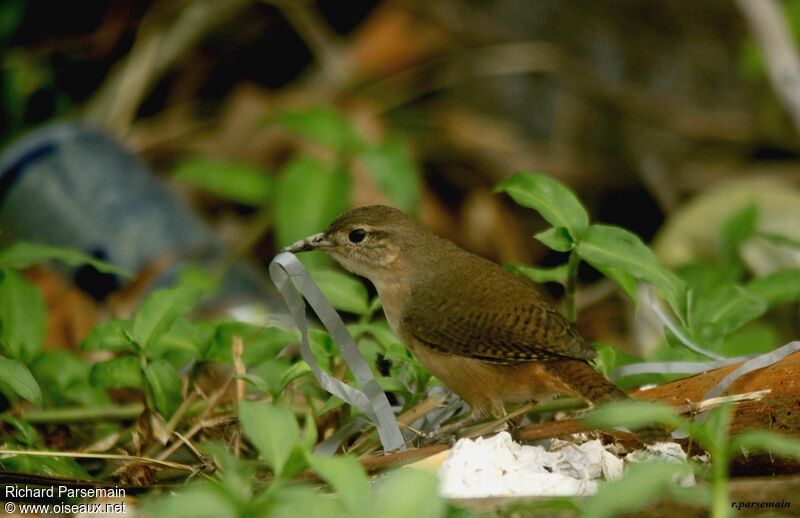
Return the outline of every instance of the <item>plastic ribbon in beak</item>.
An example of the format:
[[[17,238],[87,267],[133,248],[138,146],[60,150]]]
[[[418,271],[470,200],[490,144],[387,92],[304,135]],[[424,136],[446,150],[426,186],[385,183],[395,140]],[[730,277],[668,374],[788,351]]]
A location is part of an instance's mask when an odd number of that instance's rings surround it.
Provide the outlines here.
[[[301,333],[301,355],[308,364],[322,388],[362,412],[376,427],[385,452],[405,448],[405,442],[387,397],[379,386],[362,354],[338,314],[324,296],[300,262],[290,251],[315,249],[314,243],[322,242],[322,234],[317,234],[288,247],[274,258],[269,267],[271,279],[282,295],[293,319]],[[304,297],[339,348],[344,359],[362,390],[356,389],[320,369],[312,353],[308,336],[309,326],[306,317]]]

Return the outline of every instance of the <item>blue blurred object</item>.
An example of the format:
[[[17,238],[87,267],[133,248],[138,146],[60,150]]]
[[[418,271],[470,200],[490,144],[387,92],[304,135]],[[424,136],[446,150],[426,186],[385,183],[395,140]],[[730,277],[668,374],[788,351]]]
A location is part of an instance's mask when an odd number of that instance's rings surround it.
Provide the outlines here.
[[[172,255],[177,260],[155,283],[156,287],[171,284],[182,267],[190,263],[214,268],[226,253],[226,248],[219,236],[161,182],[142,161],[100,131],[75,123],[59,123],[44,127],[16,141],[0,155],[0,242],[7,244],[20,240],[74,248],[133,272],[139,271],[157,259]],[[271,284],[254,269],[241,262],[230,269],[223,282],[220,296],[243,302],[258,300],[271,308],[280,307]],[[88,273],[84,270],[73,273],[82,288],[97,298],[102,298],[115,287],[118,280],[104,274]]]

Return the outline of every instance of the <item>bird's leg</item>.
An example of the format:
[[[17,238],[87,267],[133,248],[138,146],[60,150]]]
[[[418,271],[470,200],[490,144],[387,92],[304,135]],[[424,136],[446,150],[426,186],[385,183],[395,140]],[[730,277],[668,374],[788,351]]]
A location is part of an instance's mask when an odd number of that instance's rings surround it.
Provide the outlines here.
[[[491,421],[475,426],[473,430],[469,430],[466,436],[471,437],[502,430],[501,425],[505,425],[505,430],[512,429],[512,434],[520,425],[522,418],[528,412],[538,403],[531,401],[508,413],[503,413],[503,415]]]
[[[461,429],[475,424],[486,415],[481,410],[475,409],[466,416],[446,425],[440,427],[434,431],[426,434],[424,444],[432,444],[437,442],[444,437],[450,437],[455,438],[456,432]]]
[[[476,425],[481,425],[481,430],[488,426],[483,422],[486,417],[493,417],[498,420],[489,422],[493,429],[497,423],[504,423],[508,418],[503,403],[499,401],[492,401],[481,404],[473,404],[471,413],[465,417],[447,425],[441,427],[427,437],[426,444],[435,442],[443,437],[449,437],[449,442],[453,442],[460,437],[470,437],[476,435],[471,433],[457,433]],[[481,433],[488,433],[491,429]]]

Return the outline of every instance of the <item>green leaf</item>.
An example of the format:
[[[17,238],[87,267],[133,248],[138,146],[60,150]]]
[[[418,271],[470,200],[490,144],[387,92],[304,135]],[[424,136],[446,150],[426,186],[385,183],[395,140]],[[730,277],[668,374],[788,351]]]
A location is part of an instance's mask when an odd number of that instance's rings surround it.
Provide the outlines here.
[[[214,463],[218,466],[222,474],[221,478],[217,479],[218,483],[213,486],[222,490],[227,498],[235,503],[241,508],[248,506],[253,500],[253,486],[257,483],[256,476],[257,467],[254,463],[241,460],[234,455],[225,444],[214,441],[199,443],[198,447],[202,453],[213,459]]]
[[[278,386],[278,393],[284,389],[288,384],[295,380],[307,375],[313,378],[313,373],[309,365],[303,360],[288,364],[290,365],[283,373],[280,379],[280,382]]]
[[[720,352],[725,355],[731,357],[742,356],[752,354],[758,355],[770,352],[782,345],[778,332],[769,322],[754,322],[739,330],[725,337]]]
[[[291,411],[285,408],[266,403],[242,401],[240,406],[239,415],[241,426],[246,437],[250,440],[273,471],[277,478],[281,475],[294,447],[299,444],[300,432],[297,422]]]
[[[147,381],[148,391],[159,413],[167,419],[169,419],[178,407],[183,399],[182,392],[182,386],[180,376],[174,367],[165,360],[159,359],[150,362],[144,370],[145,377]]]
[[[173,325],[179,318],[188,313],[200,298],[202,292],[193,288],[183,287],[157,290],[147,297],[134,316],[132,326],[132,337],[141,348],[145,349],[170,330]]]
[[[370,485],[365,470],[357,460],[350,456],[341,456],[329,457],[310,453],[307,458],[311,468],[334,489],[352,516],[364,516],[368,514],[370,495]]]
[[[335,344],[332,338],[327,332],[320,329],[312,329],[309,333],[309,341],[310,347],[315,358],[318,363],[320,368],[329,372],[331,367],[331,359],[334,355],[336,349]]]
[[[12,270],[5,270],[3,281],[0,285],[0,352],[4,349],[10,357],[28,363],[36,357],[42,349],[44,337],[46,312],[42,295],[36,287],[29,283],[18,273]]]
[[[676,428],[682,425],[683,421],[672,408],[664,404],[645,401],[628,400],[630,401],[615,401],[603,405],[585,415],[583,419],[589,426],[599,428],[609,428],[619,426],[623,426],[633,430],[639,429],[654,424],[662,424]]]
[[[241,379],[251,384],[258,390],[267,394],[269,394],[272,392],[269,386],[263,378],[257,375],[245,373],[246,374],[236,375],[231,377],[234,379]]]
[[[796,459],[800,459],[800,442],[797,438],[788,436],[773,432],[762,430],[757,430],[740,434],[733,437],[731,441],[731,451],[736,452],[743,449],[746,453],[755,452],[765,452],[777,456]]]
[[[62,406],[69,405],[92,406],[107,404],[108,400],[104,390],[89,383],[89,378],[91,367],[84,359],[63,349],[43,351],[30,365],[31,371],[43,390],[45,403],[48,406]]]
[[[321,409],[319,410],[318,415],[321,416],[328,412],[332,410],[340,407],[346,404],[342,400],[334,396],[330,396],[327,400]]]
[[[586,210],[573,192],[562,184],[550,177],[545,175],[532,173],[517,173],[502,182],[495,188],[495,192],[505,191],[520,205],[534,209],[549,223],[554,227],[565,227],[574,239],[580,239],[580,235],[589,223],[589,218]]]
[[[300,110],[286,111],[280,113],[271,118],[272,122],[301,137],[331,148],[336,151],[342,152],[358,146],[360,139],[351,123],[336,111],[326,106],[319,105]]]
[[[17,434],[16,440],[28,447],[33,447],[41,442],[41,437],[35,428],[30,424],[24,420],[7,413],[0,415],[0,420],[8,424],[16,430]]]
[[[141,506],[142,516],[158,516],[182,518],[211,518],[240,516],[235,501],[226,494],[221,486],[207,483],[205,484],[197,484],[181,489],[174,493],[166,494],[156,499],[144,501]]]
[[[564,227],[554,227],[538,233],[534,237],[550,249],[560,252],[566,252],[572,250],[576,244],[568,229]]]
[[[627,353],[618,347],[604,343],[592,343],[593,346],[597,352],[597,356],[592,362],[596,368],[607,378],[614,370],[625,365],[641,362],[641,358],[638,358]]]
[[[114,358],[95,364],[90,373],[90,380],[92,384],[107,388],[120,388],[125,387],[136,388],[140,388],[144,387],[144,380],[139,359],[135,356],[127,355]]]
[[[268,359],[273,358],[288,345],[299,342],[299,334],[296,330],[288,331],[275,327],[267,327],[234,321],[225,321],[214,324],[213,333],[204,355],[206,360],[231,363],[231,345],[233,337],[237,336],[243,339],[245,347],[243,358],[245,365],[250,366],[258,364]]]
[[[24,0],[7,0],[0,5],[0,39],[6,41],[12,36],[21,23],[24,17],[26,9],[26,4]]]
[[[637,288],[637,282],[634,276],[618,268],[602,266],[600,267],[595,266],[596,269],[606,277],[614,281],[621,289],[624,294],[633,302],[634,306],[637,304],[638,297]]]
[[[615,268],[636,278],[653,284],[662,294],[682,321],[686,321],[685,300],[687,287],[683,281],[660,263],[653,252],[634,234],[619,227],[593,223],[584,233],[576,248],[576,252],[583,259],[599,270],[605,268]]]
[[[566,262],[565,264],[550,268],[545,268],[533,267],[522,265],[507,265],[506,268],[513,272],[526,277],[537,283],[541,283],[552,282],[564,285],[567,279],[567,272],[568,270]]]
[[[254,513],[246,516],[262,516],[272,518],[362,518],[366,516],[377,516],[372,514],[356,516],[346,511],[341,502],[308,487],[298,486],[288,486],[275,493],[271,500],[268,512]]]
[[[408,388],[398,379],[392,377],[384,376],[376,376],[376,381],[381,389],[385,392],[408,392]]]
[[[770,308],[783,303],[800,301],[800,269],[788,269],[776,272],[752,281],[747,286],[747,291],[752,294],[759,297],[765,301]]]
[[[390,474],[378,484],[376,497],[371,509],[371,516],[386,518],[398,518],[417,517],[434,518],[445,517],[445,500],[439,495],[438,486],[438,481],[435,474],[426,471],[410,469],[400,469]]]
[[[357,279],[347,274],[335,270],[314,268],[310,272],[313,279],[332,306],[338,310],[361,315],[367,314],[369,310],[368,294],[364,285]]]
[[[711,453],[713,459],[723,461],[714,456],[726,455],[727,457],[729,450],[728,446],[729,442],[729,432],[731,420],[731,409],[730,404],[724,404],[711,410],[710,410],[705,420],[699,423],[693,423],[692,430],[692,434],[694,439],[707,450]]]
[[[261,206],[271,200],[274,189],[273,180],[261,168],[207,157],[194,157],[179,162],[174,170],[173,178],[193,185],[228,200],[245,205],[254,206]]]
[[[391,330],[388,324],[385,320],[376,320],[368,323],[357,323],[348,325],[347,327],[350,333],[354,335],[357,339],[367,334],[375,338],[382,347],[386,349],[395,344],[401,344],[400,340]]]
[[[178,319],[173,325],[169,331],[151,344],[146,351],[146,356],[151,359],[164,358],[169,358],[174,365],[177,359],[183,365],[191,359],[202,360],[213,329],[195,325],[184,319]]]
[[[283,169],[277,183],[275,203],[276,247],[281,248],[291,243],[322,231],[342,212],[350,205],[350,177],[346,171],[320,162],[308,157],[300,157],[293,160]],[[301,255],[305,264],[320,263],[322,257],[321,252]]]
[[[740,246],[757,231],[758,207],[756,204],[751,204],[735,213],[723,222],[720,232],[720,242],[721,256],[725,261],[740,263]]]
[[[303,452],[306,456],[316,444],[319,438],[315,417],[315,412],[310,408],[306,409],[306,410],[303,428],[302,439],[303,448],[298,448],[298,450]],[[308,460],[304,458],[304,463],[308,465]]]
[[[25,242],[20,242],[0,252],[0,269],[22,269],[47,260],[57,260],[71,266],[91,265],[100,272],[117,274],[123,276],[129,276],[128,272],[111,264],[93,258],[75,249],[56,247],[48,245]]]
[[[297,365],[306,365],[302,361],[293,363],[286,359],[280,358],[271,358],[260,363],[250,369],[250,375],[256,377],[258,380],[250,380],[261,390],[277,398],[285,385],[283,381],[287,373]]]
[[[392,141],[388,141],[379,145],[365,149],[358,156],[366,171],[379,187],[397,207],[410,214],[415,214],[418,204],[421,185],[419,171],[407,150],[399,143]]]
[[[776,245],[790,248],[800,250],[800,240],[784,235],[780,234],[776,234],[767,232],[757,232],[756,235]]]
[[[135,351],[135,343],[131,340],[129,331],[130,325],[130,321],[119,319],[112,319],[101,324],[94,328],[84,340],[81,345],[82,350],[89,351],[107,350],[116,352],[127,351]]]
[[[739,269],[729,263],[722,263],[718,262],[695,262],[681,266],[676,272],[692,290],[700,292],[714,288],[722,284],[735,284],[740,275]]]
[[[587,518],[602,518],[619,516],[642,508],[658,500],[669,491],[670,486],[674,486],[674,480],[690,471],[691,467],[686,464],[643,462],[630,465],[621,479],[608,482],[600,486],[596,494],[584,503],[582,517]]]
[[[10,387],[13,392],[37,406],[42,406],[42,393],[40,388],[27,366],[19,361],[0,356],[0,382]]]
[[[761,298],[750,293],[743,287],[731,284],[723,284],[714,287],[710,287],[702,291],[694,290],[690,294],[692,302],[691,306],[690,319],[693,335],[704,343],[709,344],[715,344],[723,337],[763,314],[767,308],[766,302]]]
[[[19,473],[24,473],[37,474],[54,477],[61,477],[80,480],[92,480],[92,478],[74,459],[65,457],[56,457],[34,456],[19,454],[21,455],[4,455],[0,460],[0,467],[7,471]]]

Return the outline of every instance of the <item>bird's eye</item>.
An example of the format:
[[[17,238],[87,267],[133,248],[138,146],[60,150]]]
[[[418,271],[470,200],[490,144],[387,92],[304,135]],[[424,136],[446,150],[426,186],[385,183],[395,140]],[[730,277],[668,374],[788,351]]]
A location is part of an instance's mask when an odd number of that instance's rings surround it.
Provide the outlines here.
[[[351,231],[348,236],[349,241],[353,243],[359,243],[365,239],[366,235],[366,231],[362,229],[358,228]]]

